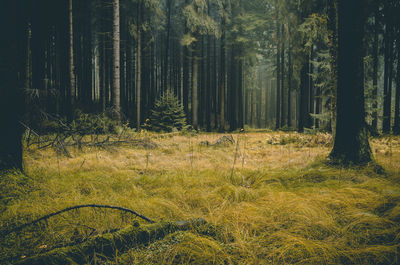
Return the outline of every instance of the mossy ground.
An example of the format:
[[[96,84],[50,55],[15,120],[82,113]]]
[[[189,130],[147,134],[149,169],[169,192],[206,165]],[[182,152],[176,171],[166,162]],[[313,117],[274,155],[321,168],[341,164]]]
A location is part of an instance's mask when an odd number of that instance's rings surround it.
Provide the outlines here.
[[[1,178],[0,211],[0,230],[7,229],[41,216],[73,205],[90,203],[116,205],[132,209],[156,221],[172,221],[202,218],[219,229],[210,233],[200,233],[196,231],[178,231],[156,242],[121,253],[116,252],[113,259],[96,256],[89,263],[142,264],[400,264],[400,137],[384,137],[370,140],[376,161],[385,170],[373,165],[362,168],[344,168],[327,166],[324,161],[331,149],[331,136],[323,134],[311,135],[276,132],[249,132],[232,135],[239,144],[223,146],[206,146],[199,144],[204,141],[215,142],[223,134],[137,134],[137,138],[146,137],[158,144],[158,148],[150,150],[121,146],[106,150],[97,148],[69,149],[73,158],[68,158],[50,149],[39,150],[34,147],[25,151],[24,160],[26,175],[9,173]],[[41,224],[7,236],[0,243],[0,263],[14,262],[59,247],[79,243],[95,235],[125,227],[134,222],[135,217],[110,210],[83,209],[57,216]]]

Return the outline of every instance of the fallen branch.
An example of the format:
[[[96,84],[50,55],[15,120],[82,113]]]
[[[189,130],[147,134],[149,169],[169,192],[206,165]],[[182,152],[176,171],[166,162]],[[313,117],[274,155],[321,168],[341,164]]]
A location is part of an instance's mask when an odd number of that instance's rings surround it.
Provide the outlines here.
[[[122,211],[130,213],[150,223],[155,223],[154,221],[145,216],[140,214],[133,210],[127,208],[116,206],[104,205],[92,204],[89,204],[85,205],[79,205],[71,207],[66,208],[62,210],[55,212],[49,214],[37,219],[30,222],[17,227],[11,230],[5,232],[4,236],[14,232],[18,232],[27,227],[48,219],[62,213],[77,209],[84,208],[100,208],[113,209]]]
[[[198,230],[207,225],[206,221],[202,219],[193,219],[195,220],[172,222],[164,222],[145,225],[140,225],[137,223],[114,233],[99,235],[81,244],[67,247],[57,248],[45,253],[17,260],[12,264],[40,265],[47,264],[86,264],[93,260],[97,255],[109,259],[113,259],[117,253],[122,253],[130,249],[162,239],[166,236],[177,231]]]

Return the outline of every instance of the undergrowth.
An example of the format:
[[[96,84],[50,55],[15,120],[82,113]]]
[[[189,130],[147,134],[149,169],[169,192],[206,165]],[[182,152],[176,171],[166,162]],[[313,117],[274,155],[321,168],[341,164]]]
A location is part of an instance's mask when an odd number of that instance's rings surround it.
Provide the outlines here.
[[[108,264],[399,264],[400,228],[400,137],[372,139],[371,144],[377,162],[385,170],[379,170],[373,165],[362,168],[328,167],[323,160],[329,154],[331,141],[328,135],[303,135],[295,133],[251,133],[233,134],[234,144],[211,147],[200,145],[203,141],[216,142],[223,134],[145,134],[136,136],[149,138],[159,145],[156,149],[134,148],[122,145],[108,149],[91,147],[70,150],[71,158],[65,157],[50,149],[40,150],[32,149],[25,151],[25,174],[13,172],[4,173],[0,179],[0,232],[4,232],[39,217],[73,205],[95,203],[121,206],[132,209],[156,221],[173,221],[203,218],[210,224],[210,231],[176,231],[152,243],[116,253],[112,258],[97,255],[87,263]],[[99,235],[114,232],[138,221],[132,216],[111,210],[83,209],[64,214],[18,232],[5,235],[0,245],[0,264],[12,264],[59,247],[76,245]]]

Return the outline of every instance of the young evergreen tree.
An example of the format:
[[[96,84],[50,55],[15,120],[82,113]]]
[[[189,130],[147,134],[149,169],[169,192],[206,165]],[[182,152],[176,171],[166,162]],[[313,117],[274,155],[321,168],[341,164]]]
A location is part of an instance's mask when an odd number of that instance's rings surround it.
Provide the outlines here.
[[[153,131],[160,132],[171,132],[175,130],[182,130],[186,128],[186,115],[184,111],[183,107],[176,96],[170,90],[166,90],[168,91],[158,100],[156,102],[151,114],[150,118],[146,121],[145,128]]]

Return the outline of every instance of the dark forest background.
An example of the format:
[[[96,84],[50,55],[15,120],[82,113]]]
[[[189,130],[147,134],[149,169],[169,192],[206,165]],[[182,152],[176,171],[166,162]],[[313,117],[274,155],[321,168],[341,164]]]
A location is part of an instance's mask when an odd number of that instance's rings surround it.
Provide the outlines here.
[[[27,120],[33,123],[41,112],[49,113],[72,119],[76,109],[89,113],[100,113],[112,108],[118,112],[133,126],[139,128],[149,116],[156,100],[168,90],[172,90],[183,106],[189,123],[194,127],[206,130],[235,130],[248,125],[252,127],[281,129],[290,128],[301,131],[305,128],[318,128],[331,131],[334,126],[336,85],[335,68],[337,41],[337,22],[336,1],[291,1],[261,0],[250,1],[230,0],[137,0],[108,1],[104,0],[78,1],[70,0],[60,1],[42,0],[38,1],[26,1],[25,41],[27,45],[25,94],[29,112]],[[400,52],[399,1],[370,1],[363,7],[366,15],[363,45],[363,64],[367,121],[371,132],[400,133],[399,106],[400,84],[400,66],[397,62]],[[119,14],[115,14],[115,2],[119,2]]]

